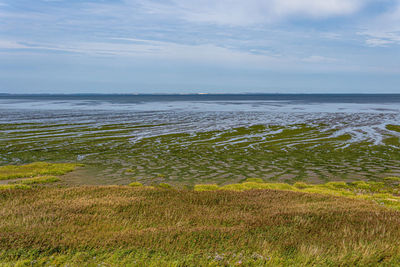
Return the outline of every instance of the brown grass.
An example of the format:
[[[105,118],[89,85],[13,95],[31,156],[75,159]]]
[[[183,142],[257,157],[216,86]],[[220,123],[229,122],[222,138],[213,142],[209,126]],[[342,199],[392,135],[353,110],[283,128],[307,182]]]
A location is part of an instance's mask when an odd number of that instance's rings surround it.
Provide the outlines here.
[[[289,264],[294,262],[302,265],[323,264],[357,264],[400,263],[400,213],[366,201],[288,191],[256,190],[241,192],[225,191],[203,192],[140,188],[134,188],[126,186],[55,188],[36,188],[29,190],[0,190],[0,251],[55,251],[59,253],[70,251],[93,251],[122,249],[131,251],[142,250],[153,251],[165,255],[194,255],[188,265],[200,264],[201,260],[214,261],[207,256],[223,252],[225,258],[236,253],[264,255],[270,263]]]

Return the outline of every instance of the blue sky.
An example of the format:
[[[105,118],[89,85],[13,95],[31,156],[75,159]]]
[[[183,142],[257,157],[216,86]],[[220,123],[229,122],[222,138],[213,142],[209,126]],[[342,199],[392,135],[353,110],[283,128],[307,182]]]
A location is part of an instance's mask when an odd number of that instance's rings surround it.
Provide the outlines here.
[[[400,0],[161,0],[0,0],[0,93],[197,93],[201,92],[228,93],[258,92],[271,93],[400,93]]]

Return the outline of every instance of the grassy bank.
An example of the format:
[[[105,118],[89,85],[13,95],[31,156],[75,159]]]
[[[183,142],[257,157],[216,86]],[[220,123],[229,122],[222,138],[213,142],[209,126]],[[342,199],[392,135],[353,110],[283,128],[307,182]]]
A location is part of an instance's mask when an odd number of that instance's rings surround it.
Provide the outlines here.
[[[121,186],[97,186],[69,188],[38,187],[27,190],[18,189],[0,190],[0,260],[3,264],[48,265],[114,265],[192,266],[255,265],[357,265],[400,264],[400,213],[367,201],[324,195],[278,190],[252,190],[240,192],[223,190],[208,192],[154,188]]]
[[[364,181],[346,182],[341,181],[324,183],[325,184],[309,184],[302,182],[297,182],[293,185],[284,183],[267,183],[263,180],[259,178],[250,178],[241,183],[219,186],[215,184],[203,184],[195,185],[194,190],[197,191],[219,191],[223,190],[234,191],[259,190],[266,189],[292,191],[299,192],[312,193],[345,197],[355,199],[362,199],[372,201],[381,205],[400,210],[400,177],[386,177],[380,182],[368,182]]]

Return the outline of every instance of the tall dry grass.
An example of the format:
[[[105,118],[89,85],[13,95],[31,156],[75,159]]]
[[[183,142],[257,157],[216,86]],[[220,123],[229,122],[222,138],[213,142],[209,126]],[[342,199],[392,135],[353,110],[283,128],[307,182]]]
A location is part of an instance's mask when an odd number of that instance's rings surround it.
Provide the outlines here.
[[[143,263],[150,262],[193,266],[214,263],[218,265],[250,264],[281,265],[289,264],[310,265],[316,264],[335,265],[359,265],[400,264],[400,213],[365,201],[297,192],[268,190],[200,192],[181,190],[155,189],[121,186],[54,188],[36,188],[29,190],[0,190],[0,252],[0,260],[12,262],[20,260],[36,251],[37,258],[41,255],[79,253],[126,251],[126,255],[138,255],[139,251],[147,255]],[[68,256],[61,263],[68,263]],[[122,259],[112,262],[117,265]]]

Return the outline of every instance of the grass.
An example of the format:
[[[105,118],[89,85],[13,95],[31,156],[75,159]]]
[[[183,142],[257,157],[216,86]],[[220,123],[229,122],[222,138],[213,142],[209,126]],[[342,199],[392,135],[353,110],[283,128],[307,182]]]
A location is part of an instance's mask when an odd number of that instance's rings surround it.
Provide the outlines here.
[[[19,184],[0,184],[0,191],[3,190],[21,189],[30,189],[31,187],[27,185]]]
[[[216,184],[197,184],[199,185],[195,185],[194,188],[195,191],[213,191],[218,190],[220,189],[218,185]]]
[[[14,183],[29,185],[41,184],[54,183],[60,181],[61,179],[57,177],[53,176],[41,176],[39,177],[31,178],[19,180],[20,181]]]
[[[263,179],[259,178],[248,178],[244,181],[248,182],[263,183],[265,182]]]
[[[0,166],[0,180],[5,180],[19,178],[25,178],[46,175],[63,175],[74,170],[79,165],[70,163],[54,163],[39,162],[23,165],[16,165]]]
[[[133,182],[129,184],[129,186],[134,187],[141,187],[144,185],[139,182]]]
[[[166,183],[162,183],[158,184],[158,187],[165,189],[172,189],[173,188],[170,184]]]
[[[236,191],[259,190],[266,189],[291,191],[322,194],[327,195],[338,196],[356,199],[362,199],[371,201],[395,209],[400,210],[400,177],[388,177],[382,180],[385,182],[364,181],[346,182],[340,181],[330,182],[323,184],[309,184],[302,182],[297,182],[292,185],[284,183],[265,183],[262,179],[250,178],[241,183],[219,186],[215,184],[199,184],[194,187],[195,191],[219,191],[223,190]]]
[[[400,264],[400,213],[365,200],[281,190],[253,190],[241,191],[219,190],[211,192],[199,192],[188,190],[167,190],[154,188],[121,186],[89,186],[70,188],[39,187],[28,190],[0,190],[0,262],[4,265],[24,264],[28,266],[65,265],[79,266],[83,265],[142,266],[263,266],[292,265],[311,266],[315,265],[336,266],[391,266]]]

